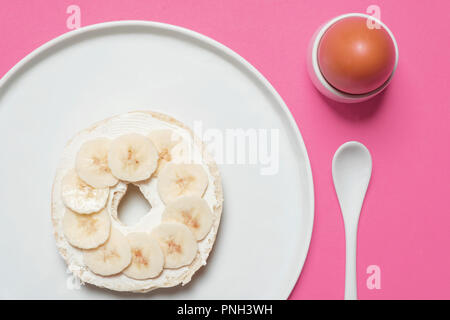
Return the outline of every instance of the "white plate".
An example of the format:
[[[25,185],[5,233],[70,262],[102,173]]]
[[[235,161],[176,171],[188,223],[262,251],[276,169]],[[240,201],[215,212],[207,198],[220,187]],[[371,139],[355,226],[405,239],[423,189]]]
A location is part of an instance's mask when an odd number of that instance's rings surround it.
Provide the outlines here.
[[[164,24],[149,22],[127,21],[99,24],[68,33],[51,41],[30,54],[0,80],[0,201],[1,207],[0,250],[2,254],[0,298],[79,298],[94,299],[131,297],[136,298],[216,299],[223,298],[286,299],[295,285],[308,251],[314,216],[313,182],[307,153],[300,133],[284,102],[264,77],[240,56],[215,41],[189,30]],[[61,151],[70,137],[80,130],[99,120],[134,109],[146,109],[160,111],[171,115],[192,127],[197,119],[202,121],[203,130],[214,128],[223,132],[227,129],[279,129],[279,171],[273,175],[260,175],[261,166],[253,164],[219,164],[223,179],[225,202],[222,222],[214,249],[205,268],[201,269],[187,286],[160,290],[144,295],[120,294],[90,286],[70,290],[72,280],[55,246],[50,218],[50,198],[52,181]]]

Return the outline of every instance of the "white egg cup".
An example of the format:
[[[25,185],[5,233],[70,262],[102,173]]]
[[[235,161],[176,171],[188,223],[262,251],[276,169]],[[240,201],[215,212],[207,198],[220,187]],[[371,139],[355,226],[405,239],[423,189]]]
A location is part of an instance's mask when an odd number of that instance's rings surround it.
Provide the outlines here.
[[[398,61],[398,46],[393,34],[387,26],[377,18],[366,14],[356,13],[349,13],[334,18],[321,26],[314,34],[311,40],[308,48],[307,61],[308,72],[313,83],[320,92],[327,97],[335,101],[345,103],[356,103],[368,100],[384,90],[390,82],[397,67]],[[363,17],[371,20],[378,24],[387,31],[394,44],[395,50],[395,63],[391,74],[387,80],[378,88],[370,92],[363,94],[349,94],[336,89],[327,82],[320,70],[318,60],[318,48],[323,35],[332,25],[339,21],[349,17]]]

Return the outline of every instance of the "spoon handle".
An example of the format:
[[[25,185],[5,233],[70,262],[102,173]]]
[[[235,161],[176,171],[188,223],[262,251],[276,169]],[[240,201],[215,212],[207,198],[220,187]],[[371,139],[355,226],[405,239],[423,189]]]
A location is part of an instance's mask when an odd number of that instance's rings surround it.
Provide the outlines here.
[[[345,222],[346,246],[346,259],[345,282],[345,291],[344,300],[357,300],[357,288],[356,265],[356,259],[357,237],[357,223],[351,222]]]

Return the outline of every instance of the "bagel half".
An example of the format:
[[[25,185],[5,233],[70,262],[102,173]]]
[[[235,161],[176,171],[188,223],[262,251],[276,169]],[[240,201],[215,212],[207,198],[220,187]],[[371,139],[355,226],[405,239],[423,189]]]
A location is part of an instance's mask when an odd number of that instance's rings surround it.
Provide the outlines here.
[[[70,271],[83,282],[116,291],[135,292],[147,292],[158,288],[171,287],[181,284],[187,284],[198,269],[206,264],[207,259],[214,245],[221,218],[223,199],[222,185],[220,175],[216,164],[201,141],[187,126],[171,117],[160,113],[145,111],[136,111],[115,116],[99,122],[80,132],[68,142],[63,151],[53,184],[51,214],[57,248],[67,264]],[[208,182],[206,190],[202,197],[207,203],[212,214],[212,225],[205,237],[197,241],[198,249],[195,257],[190,264],[177,268],[164,268],[158,276],[150,279],[138,280],[127,276],[122,272],[108,276],[103,276],[93,272],[87,266],[83,258],[83,250],[71,245],[64,234],[63,225],[64,214],[67,209],[62,196],[62,180],[74,168],[77,153],[82,145],[87,141],[98,138],[106,138],[113,139],[126,134],[138,134],[148,136],[153,130],[170,129],[180,135],[189,146],[191,151],[190,157],[194,162],[202,166],[207,175]],[[154,228],[161,224],[162,215],[166,205],[159,195],[157,188],[160,173],[152,175],[148,180],[133,182],[119,181],[116,185],[109,188],[109,194],[105,209],[110,216],[111,228],[117,229],[125,236],[133,232],[144,232],[151,233]],[[117,211],[120,201],[126,192],[128,183],[132,183],[138,186],[143,195],[151,204],[151,211],[134,226],[126,226],[119,220]]]

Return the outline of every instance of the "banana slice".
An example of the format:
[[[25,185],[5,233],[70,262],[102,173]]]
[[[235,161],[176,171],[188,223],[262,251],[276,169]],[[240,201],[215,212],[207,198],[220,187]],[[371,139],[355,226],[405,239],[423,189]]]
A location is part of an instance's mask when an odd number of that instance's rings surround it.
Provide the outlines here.
[[[97,213],[87,214],[80,214],[76,213],[71,210],[66,208],[66,210],[63,219],[63,231],[66,238],[71,245],[83,249],[90,249],[95,248],[107,241],[110,233],[110,217],[106,210],[103,210]]]
[[[95,188],[103,188],[116,185],[118,181],[112,174],[108,164],[108,151],[110,146],[111,140],[104,138],[99,138],[85,142],[76,155],[76,172],[80,178],[88,184]]]
[[[107,242],[95,249],[87,250],[83,251],[83,257],[85,265],[93,272],[100,275],[105,276],[113,275],[118,273],[125,269],[131,263],[131,248],[125,236],[121,232],[114,228],[111,228],[110,236]]]
[[[127,134],[119,137],[112,142],[108,155],[108,162],[114,176],[121,180],[132,182],[144,180],[150,177],[157,167],[158,157],[157,149],[150,139],[142,135],[136,134]]]
[[[176,156],[173,151],[178,150],[175,148],[182,140],[181,136],[171,130],[167,129],[163,129],[150,132],[149,136],[150,140],[154,143],[157,149],[159,157],[158,166],[153,176],[158,176],[158,175],[168,162],[172,161]]]
[[[153,278],[159,275],[163,269],[164,263],[164,256],[157,240],[148,233],[140,232],[134,232],[136,233],[131,233],[126,236],[131,248],[132,257],[131,264],[122,272],[128,277],[139,280]]]
[[[152,235],[157,239],[165,257],[165,268],[171,268],[175,269],[192,263],[197,253],[198,247],[194,234],[183,224],[171,222],[172,223],[161,223],[152,231]]]
[[[188,227],[195,236],[197,240],[203,239],[208,233],[211,228],[213,221],[213,215],[206,201],[200,197],[194,196],[185,196],[177,199],[167,205],[162,215],[162,221],[173,221],[182,223]]]
[[[168,163],[160,174],[158,181],[158,193],[165,204],[175,200],[177,198],[183,196],[195,196],[202,197],[208,184],[208,176],[200,164],[182,164]]]
[[[87,214],[100,211],[101,209],[105,207],[109,194],[109,188],[94,188],[87,184],[79,178],[74,169],[72,169],[66,174],[62,180],[62,198],[65,205],[72,210],[81,214]]]

